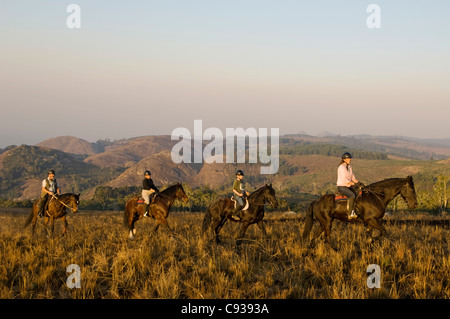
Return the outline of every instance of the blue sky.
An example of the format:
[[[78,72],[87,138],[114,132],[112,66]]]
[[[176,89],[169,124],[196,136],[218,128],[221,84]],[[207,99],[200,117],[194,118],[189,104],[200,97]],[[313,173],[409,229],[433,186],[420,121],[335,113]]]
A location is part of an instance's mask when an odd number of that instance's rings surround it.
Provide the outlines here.
[[[0,103],[2,111],[0,119],[0,148],[12,144],[35,144],[47,138],[62,135],[72,135],[92,141],[102,138],[116,139],[155,134],[169,134],[177,127],[193,128],[194,119],[202,119],[204,127],[279,128],[282,135],[302,131],[312,134],[328,131],[343,134],[401,135],[420,137],[450,138],[450,18],[450,2],[446,1],[255,1],[251,0],[231,1],[119,1],[15,1],[0,1]],[[381,6],[381,29],[370,29],[366,27],[367,7],[371,2]],[[81,29],[68,29],[66,8],[71,2],[81,6]]]

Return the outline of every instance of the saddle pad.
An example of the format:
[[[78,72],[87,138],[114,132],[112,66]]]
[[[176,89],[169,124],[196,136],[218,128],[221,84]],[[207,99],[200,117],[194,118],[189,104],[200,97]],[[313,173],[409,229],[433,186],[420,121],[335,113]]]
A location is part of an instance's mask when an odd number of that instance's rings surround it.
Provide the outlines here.
[[[335,194],[335,201],[346,200],[348,199],[348,197],[340,194]]]
[[[246,203],[243,209],[241,210],[243,211],[247,210],[249,207],[249,203],[247,197],[246,199]],[[234,198],[234,196],[231,196],[231,201],[235,202],[234,203],[234,207],[235,209],[237,205],[237,201]]]
[[[346,200],[348,199],[348,197],[339,193],[336,193],[335,196],[335,201]],[[362,191],[360,191],[358,195],[360,196],[362,193]]]

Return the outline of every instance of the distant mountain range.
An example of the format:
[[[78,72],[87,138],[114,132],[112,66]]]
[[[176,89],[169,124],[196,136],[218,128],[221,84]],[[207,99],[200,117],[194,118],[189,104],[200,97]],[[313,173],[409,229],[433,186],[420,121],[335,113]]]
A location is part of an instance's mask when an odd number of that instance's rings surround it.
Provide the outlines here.
[[[172,161],[170,154],[172,147],[179,141],[172,141],[170,136],[146,136],[114,141],[102,140],[92,143],[76,137],[68,136],[55,137],[33,145],[10,146],[0,150],[0,198],[20,199],[35,198],[39,195],[40,181],[45,178],[49,168],[57,170],[57,177],[64,191],[80,192],[86,197],[92,196],[96,187],[105,185],[117,188],[124,186],[140,186],[144,171],[148,169],[152,171],[154,180],[157,185],[165,185],[180,182],[186,183],[193,187],[208,185],[214,189],[227,187],[233,180],[236,169],[243,169],[246,173],[246,178],[250,185],[255,188],[270,180],[279,191],[288,191],[310,193],[317,193],[333,187],[340,153],[343,149],[361,155],[354,160],[355,170],[364,181],[371,182],[394,176],[415,175],[425,183],[431,175],[449,171],[450,139],[421,139],[405,137],[381,137],[365,135],[349,136],[322,134],[327,136],[311,136],[304,134],[292,134],[280,136],[280,168],[276,175],[259,175],[259,164],[203,164],[177,164]]]

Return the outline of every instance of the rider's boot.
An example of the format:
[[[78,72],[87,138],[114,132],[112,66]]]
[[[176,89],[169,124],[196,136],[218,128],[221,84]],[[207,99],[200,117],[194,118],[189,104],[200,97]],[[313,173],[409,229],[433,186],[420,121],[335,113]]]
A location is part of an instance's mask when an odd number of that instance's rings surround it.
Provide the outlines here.
[[[350,197],[347,202],[347,207],[348,219],[351,220],[355,219],[359,216],[355,213],[354,207],[355,209],[355,199],[351,197]]]
[[[145,203],[144,206],[144,217],[148,217],[148,213],[149,209],[148,211],[149,206],[150,205]]]

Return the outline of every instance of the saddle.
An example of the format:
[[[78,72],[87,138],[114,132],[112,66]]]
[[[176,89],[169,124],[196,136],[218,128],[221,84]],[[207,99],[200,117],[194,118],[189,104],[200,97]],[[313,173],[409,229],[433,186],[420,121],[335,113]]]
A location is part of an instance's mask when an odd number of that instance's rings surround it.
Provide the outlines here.
[[[245,198],[245,206],[240,210],[244,211],[248,209],[249,207],[249,203],[247,198]],[[231,201],[234,202],[234,208],[238,207],[237,206],[237,202],[234,197],[234,196],[235,195],[231,196]]]
[[[157,193],[152,193],[149,198],[150,204],[152,204],[155,198]],[[142,196],[138,199],[137,204],[140,205],[145,204],[145,200]]]

